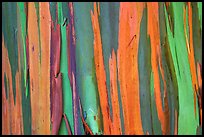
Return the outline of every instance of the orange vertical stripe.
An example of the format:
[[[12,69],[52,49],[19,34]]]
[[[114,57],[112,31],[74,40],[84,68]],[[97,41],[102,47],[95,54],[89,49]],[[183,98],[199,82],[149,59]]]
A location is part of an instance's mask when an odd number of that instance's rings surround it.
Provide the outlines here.
[[[164,134],[169,134],[170,127],[169,126],[169,115],[168,104],[166,87],[166,83],[164,77],[164,71],[162,68],[162,63],[161,54],[160,43],[159,24],[159,19],[158,14],[159,16],[158,6],[158,2],[149,2],[151,3],[147,3],[148,15],[148,34],[150,35],[151,47],[151,51],[152,69],[154,77],[154,89],[157,112],[158,112],[158,117],[161,124],[162,132]],[[161,96],[160,81],[159,76],[158,65],[161,72],[163,83],[164,81],[164,97],[163,96],[162,98],[164,98],[164,110],[163,111],[162,104]]]
[[[39,81],[40,73],[40,64],[39,51],[40,53],[39,46],[39,41],[37,16],[35,7],[34,2],[29,2],[28,5],[28,31],[29,47],[28,45],[29,51],[29,64],[30,82],[30,88],[31,106],[32,124],[32,134],[40,134],[40,128],[42,128],[43,127],[39,127],[38,123],[41,119],[40,120],[40,115],[42,112],[43,111],[39,109],[41,108],[43,103],[42,100],[38,99],[40,98],[40,93],[39,95],[40,89]]]
[[[144,3],[130,3],[122,2],[124,3],[120,3],[119,32],[119,40],[118,57],[118,61],[119,67],[118,65],[119,77],[120,87],[121,91],[122,103],[124,118],[124,122],[125,134],[143,134],[142,123],[140,113],[140,109],[139,88],[138,65],[138,50],[139,38],[140,24],[143,12],[144,7]]]
[[[41,112],[41,117],[39,123],[41,133],[46,134],[50,134],[50,47],[51,23],[51,19],[49,7],[49,3],[47,2],[40,2],[39,5],[40,23],[40,27],[41,45],[41,70],[40,85],[39,100],[43,101],[42,102],[42,105],[40,109],[42,113]]]
[[[10,85],[11,79],[10,77],[10,81],[8,76],[11,76],[11,71],[10,64],[8,62],[9,58],[8,60],[8,53],[6,49],[4,43],[4,39],[2,34],[2,126],[3,124],[2,129],[2,134],[6,134],[6,135],[10,134],[10,123],[9,108],[8,110],[9,106],[9,98],[8,99],[7,101],[6,96],[6,88],[4,84],[4,75],[6,75],[7,80],[7,90],[11,89],[9,87],[8,89],[9,84],[8,86],[9,83]],[[9,95],[8,93],[8,98],[9,96]]]
[[[193,40],[192,19],[192,9],[191,4],[192,3],[188,2],[188,9],[189,25],[189,29],[190,43],[189,41],[190,47],[189,45],[190,49],[190,54],[188,51],[188,55],[190,66],[191,75],[192,79],[192,83],[194,92],[194,105],[195,117],[196,115],[196,92],[198,95],[198,84],[196,74],[196,67],[194,55]]]
[[[91,11],[92,27],[93,27],[94,37],[94,59],[96,71],[96,75],[98,87],[100,103],[102,112],[103,120],[104,134],[109,134],[111,133],[111,129],[110,112],[108,104],[108,97],[106,83],[106,77],[104,63],[103,59],[102,46],[100,31],[100,29],[98,19],[98,15],[97,6],[95,2],[94,5],[94,12]]]
[[[51,31],[50,33],[51,25],[51,19],[49,9],[49,3],[39,3],[40,25],[41,46],[40,44],[39,46],[38,27],[38,22],[37,15],[34,3],[30,2],[32,3],[28,3],[28,31],[29,47],[30,79],[31,100],[32,122],[32,134],[50,134],[50,83],[50,48],[50,37]],[[41,53],[41,57],[40,59],[40,55]]]
[[[22,134],[24,133],[23,128],[23,122],[22,107],[22,94],[20,94],[24,91],[21,91],[22,87],[21,86],[22,79],[21,78],[21,65],[22,67],[21,62],[21,56],[19,56],[18,61],[18,70],[16,74],[16,78],[15,76],[16,80],[15,79],[16,83],[16,102],[15,107],[16,111],[15,109],[16,117],[15,121],[16,127],[16,134]],[[17,32],[19,33],[18,36],[18,52],[20,55],[23,54],[21,50],[20,43],[21,45],[20,40],[20,35],[21,37],[20,33],[22,32]]]
[[[111,89],[110,87],[111,94],[112,110],[113,115],[112,128],[112,134],[117,134],[117,135],[122,133],[121,130],[120,115],[119,102],[118,97],[117,80],[117,71],[116,62],[116,58],[114,50],[112,50],[112,58],[109,59],[109,63],[110,77],[110,83]]]
[[[178,135],[178,114],[176,108],[174,112],[175,112],[174,115],[175,113],[175,117],[174,130],[174,135]]]

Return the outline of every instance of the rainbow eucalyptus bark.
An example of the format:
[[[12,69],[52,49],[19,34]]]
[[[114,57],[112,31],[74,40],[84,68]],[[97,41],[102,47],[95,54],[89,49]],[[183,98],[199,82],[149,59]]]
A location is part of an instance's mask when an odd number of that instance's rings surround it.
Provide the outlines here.
[[[54,79],[54,86],[55,86],[53,94],[53,107],[52,122],[53,120],[52,129],[52,134],[54,135],[58,134],[59,129],[60,127],[62,116],[62,109],[63,111],[62,104],[62,76],[60,72],[58,76],[57,77],[57,78]]]
[[[69,22],[67,32],[67,36],[68,40],[67,44],[68,48],[67,46],[68,69],[68,73],[70,81],[70,83],[72,90],[73,111],[74,123],[74,134],[77,135],[81,134],[83,133],[81,124],[80,124],[78,103],[78,99],[79,95],[78,94],[77,83],[75,79],[76,75],[76,40],[74,24],[74,18],[73,3],[71,2],[70,1],[68,5],[69,9]]]
[[[68,121],[67,117],[65,113],[63,113],[63,117],[65,121],[67,130],[68,130],[68,135],[72,135],[72,134],[69,122]]]

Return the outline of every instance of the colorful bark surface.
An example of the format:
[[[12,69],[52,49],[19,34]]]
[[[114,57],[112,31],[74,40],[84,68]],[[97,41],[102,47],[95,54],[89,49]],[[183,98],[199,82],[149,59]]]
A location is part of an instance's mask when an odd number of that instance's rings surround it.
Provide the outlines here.
[[[202,2],[115,2],[111,3],[103,2],[91,2],[87,3],[71,2],[2,2],[2,11],[2,134],[50,134],[81,135],[88,134],[92,135],[101,134],[106,135],[111,134],[124,135],[142,135],[147,134],[153,135],[202,134],[202,19]]]

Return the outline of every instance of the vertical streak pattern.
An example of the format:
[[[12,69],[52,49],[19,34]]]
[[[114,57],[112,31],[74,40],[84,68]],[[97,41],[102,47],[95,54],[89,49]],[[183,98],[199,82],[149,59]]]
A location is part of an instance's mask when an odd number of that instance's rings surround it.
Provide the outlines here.
[[[120,87],[121,91],[123,109],[124,117],[125,133],[128,134],[143,134],[142,124],[141,120],[140,111],[139,88],[138,66],[137,62],[138,58],[139,32],[140,24],[142,16],[144,5],[144,3],[121,3],[120,6],[119,32],[119,36],[118,57],[118,61],[119,67],[118,65]]]
[[[202,135],[202,2],[114,2],[110,3],[106,2],[13,2],[2,2],[2,9],[2,130],[2,134],[7,135],[12,134],[29,135],[49,134],[58,135],[161,135],[178,135],[182,134]]]
[[[149,3],[147,4],[148,10],[148,34],[150,35],[151,47],[151,51],[152,69],[154,77],[154,81],[155,95],[156,105],[159,119],[161,124],[162,132],[164,134],[169,134],[169,115],[168,104],[166,87],[166,83],[164,80],[164,95],[165,96],[161,97],[161,93],[160,82],[159,82],[161,79],[159,79],[159,72],[160,70],[161,72],[162,78],[162,82],[164,79],[164,73],[162,68],[161,59],[161,51],[159,46],[160,44],[160,39],[155,37],[158,36],[159,38],[159,28],[158,9],[159,11],[158,3],[154,2],[156,3]],[[164,101],[164,109],[163,111],[162,104],[162,98]],[[159,69],[159,71],[157,70]],[[151,13],[153,14],[150,14]]]
[[[111,133],[110,120],[110,112],[108,104],[108,97],[106,83],[106,77],[105,73],[103,57],[102,48],[101,38],[99,25],[98,18],[98,13],[96,5],[96,3],[94,3],[94,12],[91,11],[92,23],[94,35],[94,57],[96,72],[97,81],[99,94],[100,99],[100,103],[102,111],[103,119],[104,130],[104,134],[109,134]]]

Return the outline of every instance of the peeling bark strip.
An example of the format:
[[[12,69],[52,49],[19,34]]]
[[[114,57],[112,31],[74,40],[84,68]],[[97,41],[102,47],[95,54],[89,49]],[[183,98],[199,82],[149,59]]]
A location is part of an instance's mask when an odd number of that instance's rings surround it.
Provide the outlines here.
[[[51,78],[50,83],[50,96],[51,112],[51,120],[53,121],[52,115],[53,109],[53,101],[52,101],[54,96],[53,96],[55,89],[54,89],[55,87],[54,86],[55,78],[57,78],[59,73],[60,73],[60,48],[61,50],[60,41],[60,28],[59,23],[56,27],[56,29],[54,29],[54,22],[52,22],[51,27],[51,46],[50,55],[53,55],[51,56],[50,57],[50,80]]]
[[[69,2],[2,2],[2,9],[2,130],[2,134],[7,135],[17,134],[28,135],[50,134],[57,135],[160,135],[182,135],[189,134],[193,135],[202,134],[202,18],[202,2],[115,2],[111,3],[103,2],[91,2],[87,3]]]
[[[112,54],[109,60],[110,75],[111,87],[111,97],[112,101],[113,115],[112,124],[111,126],[112,130],[112,134],[117,134],[121,135],[121,124],[120,115],[119,106],[118,95],[117,80],[116,82],[117,78],[117,73],[116,60],[116,56],[114,50],[112,50]]]
[[[52,119],[53,117],[52,124],[53,122],[52,127],[52,133],[53,135],[57,135],[60,127],[62,116],[63,111],[62,104],[62,75],[63,74],[59,73],[58,77],[54,79],[54,84],[53,99],[53,114],[51,115],[53,115]]]
[[[66,114],[63,113],[63,117],[65,121],[68,132],[68,135],[72,135],[72,134],[69,122],[68,121]]]

